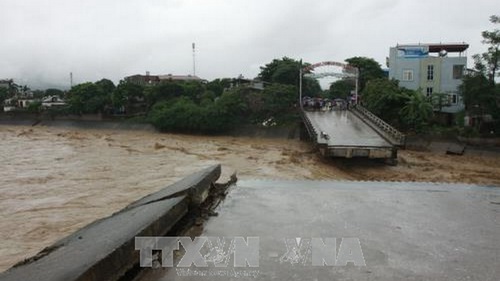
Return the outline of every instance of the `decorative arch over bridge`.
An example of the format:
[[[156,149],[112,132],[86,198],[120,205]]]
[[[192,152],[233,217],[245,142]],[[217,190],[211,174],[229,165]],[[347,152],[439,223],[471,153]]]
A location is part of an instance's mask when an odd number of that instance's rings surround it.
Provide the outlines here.
[[[358,68],[352,66],[347,64],[338,62],[330,61],[325,61],[309,65],[300,69],[299,80],[299,102],[302,109],[302,82],[303,76],[309,77],[317,79],[328,77],[347,78],[355,78],[355,90],[353,98],[354,105],[358,102],[358,90],[359,76],[359,72]],[[325,67],[326,66],[330,66],[339,67],[342,69],[339,71],[330,71],[314,73],[315,68]]]
[[[317,78],[332,77],[336,77],[341,78],[350,77],[357,78],[359,72],[357,68],[347,64],[338,62],[330,61],[324,61],[307,66],[302,69],[302,73],[309,77],[319,79]],[[343,70],[339,71],[332,71],[320,73],[312,73],[317,68],[324,67],[326,66],[332,66],[339,67]]]

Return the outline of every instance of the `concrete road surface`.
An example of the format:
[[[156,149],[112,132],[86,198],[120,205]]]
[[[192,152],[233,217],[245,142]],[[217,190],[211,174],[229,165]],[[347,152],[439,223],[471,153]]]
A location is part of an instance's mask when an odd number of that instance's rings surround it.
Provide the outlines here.
[[[323,131],[329,135],[328,145],[333,146],[357,146],[380,147],[392,147],[392,145],[383,138],[374,130],[355,115],[349,111],[345,110],[335,110],[333,111],[306,111],[305,114],[317,131],[320,142],[327,140],[321,139],[320,132]]]
[[[208,267],[169,268],[151,269],[144,271],[139,280],[386,280],[451,280],[484,280],[497,281],[500,273],[500,189],[495,187],[455,184],[367,182],[277,181],[241,181],[234,187],[218,210],[218,216],[210,218],[200,236],[233,238],[238,237],[256,237],[259,242],[257,246],[258,267],[235,267],[233,262],[236,255],[247,257],[252,261],[252,251],[239,251],[228,255],[234,257],[224,266],[215,268],[213,263],[208,262]],[[321,238],[324,242],[336,240],[330,247],[310,247],[312,239]],[[322,257],[337,257],[336,261],[314,266],[314,255]],[[351,254],[353,261],[342,264],[346,254]],[[222,260],[227,256],[223,250],[214,254]],[[363,265],[360,261],[358,253],[362,252]],[[317,249],[326,249],[323,253]]]

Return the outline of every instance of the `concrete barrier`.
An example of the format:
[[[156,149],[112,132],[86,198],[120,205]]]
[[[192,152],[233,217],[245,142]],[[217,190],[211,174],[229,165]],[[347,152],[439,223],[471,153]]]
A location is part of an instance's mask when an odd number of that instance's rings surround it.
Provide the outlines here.
[[[96,221],[48,247],[34,257],[16,265],[5,272],[0,273],[0,281],[38,280],[43,281],[73,281],[90,280],[94,281],[117,280],[138,263],[139,259],[139,251],[135,250],[135,236],[163,236],[191,209],[205,200],[213,183],[219,178],[221,171],[220,165],[215,165],[188,176],[180,181],[133,203],[109,217]]]

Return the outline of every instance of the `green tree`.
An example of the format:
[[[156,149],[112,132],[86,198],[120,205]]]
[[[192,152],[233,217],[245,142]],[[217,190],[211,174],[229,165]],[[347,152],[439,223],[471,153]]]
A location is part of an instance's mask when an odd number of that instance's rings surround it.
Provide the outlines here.
[[[463,82],[459,88],[459,92],[461,93],[465,106],[466,110],[469,110],[473,108],[478,106],[483,108],[488,106],[493,100],[493,92],[489,83],[487,77],[480,72],[471,72],[473,73],[466,74],[463,78]]]
[[[8,92],[8,88],[0,87],[0,111],[3,111],[3,107],[4,103],[7,98],[9,94]]]
[[[102,95],[112,96],[111,95],[113,91],[114,91],[115,87],[114,83],[111,80],[107,79],[102,79],[94,83],[99,91],[100,91]]]
[[[140,85],[122,80],[113,91],[111,96],[113,106],[116,108],[124,107],[127,113],[133,113],[133,108],[134,108],[140,105],[144,102],[144,87]],[[145,108],[139,108],[140,111]]]
[[[161,101],[165,101],[177,98],[183,96],[184,92],[184,88],[181,82],[171,81],[164,81],[156,85],[147,87],[145,90],[145,97],[149,107],[152,107],[156,103]]]
[[[271,83],[276,83],[292,85],[298,85],[298,79],[300,66],[300,62],[293,59],[286,57],[281,58],[283,59],[275,59],[271,62],[262,67],[260,67],[261,71],[258,76],[262,80]]]
[[[303,77],[302,85],[303,89],[303,96],[308,96],[312,97],[317,96],[322,96],[322,92],[323,92],[319,83],[317,80],[309,77]]]
[[[346,99],[355,88],[355,82],[351,79],[341,79],[336,81],[331,84],[329,89],[329,93],[328,93],[330,98],[339,98]]]
[[[80,84],[75,86],[70,90],[68,94],[69,98],[68,102],[70,107],[70,110],[74,113],[80,114],[85,113],[94,113],[103,112],[110,103],[111,98],[110,93],[106,93],[102,88],[91,82]]]
[[[432,104],[421,92],[415,91],[408,91],[407,94],[408,94],[407,99],[404,105],[399,112],[402,116],[404,121],[407,128],[412,129],[419,132],[426,126],[433,115],[433,108]]]
[[[498,74],[500,57],[500,29],[495,29],[492,31],[482,31],[483,43],[488,45],[488,49],[485,53],[473,55],[475,71],[467,73],[464,77],[462,85],[460,87],[460,93],[462,96],[468,113],[474,116],[482,116],[486,114],[490,114],[496,122],[496,131],[498,135],[500,132],[500,92],[498,86],[495,82],[495,78]],[[490,22],[494,24],[500,24],[500,16],[494,15],[490,17]],[[478,128],[481,129],[481,123],[479,122]]]
[[[45,97],[45,91],[41,90],[34,90],[33,93],[33,98],[38,99],[43,99],[41,98]]]
[[[260,111],[260,118],[259,123],[270,120],[277,125],[283,125],[293,121],[297,113],[295,107],[298,102],[296,88],[290,85],[272,84],[265,89],[262,93],[263,108]]]
[[[41,111],[42,107],[42,103],[39,101],[36,101],[29,103],[27,107],[27,111],[33,113],[39,113]]]
[[[216,133],[223,132],[245,123],[245,119],[247,115],[247,108],[243,98],[236,92],[229,91],[224,93],[214,101],[205,101],[203,105],[198,105],[191,99],[187,97],[182,97],[167,101],[160,101],[154,105],[149,114],[149,118],[152,124],[161,131],[171,131],[195,133]]]
[[[228,130],[234,128],[239,125],[246,123],[249,113],[248,105],[245,100],[244,96],[238,91],[227,91],[215,100],[212,107],[210,112],[211,116],[204,119],[217,125],[219,129],[216,131],[221,131]]]
[[[344,60],[350,65],[356,67],[359,71],[359,92],[362,92],[365,87],[367,82],[371,80],[382,78],[384,77],[384,73],[379,63],[374,60],[375,59],[364,57],[354,57]]]
[[[286,57],[281,58],[283,59],[275,59],[261,68],[261,72],[259,73],[258,78],[265,82],[282,84],[295,86],[298,93],[300,67],[301,68],[307,67],[310,64],[306,63],[300,63],[302,62]],[[302,81],[303,85],[303,96],[316,96],[321,93],[321,88],[317,80],[309,77],[303,77]]]
[[[206,87],[207,89],[208,90],[212,92],[217,96],[221,96],[225,89],[229,88],[231,84],[231,79],[227,78],[222,78],[224,79],[216,79],[212,81],[209,82]]]
[[[440,111],[442,110],[444,106],[448,104],[448,100],[449,98],[447,94],[441,93],[435,92],[437,93],[432,93],[432,94],[428,100],[430,101],[435,111]]]
[[[191,100],[185,97],[182,97],[172,102],[166,101],[162,101],[154,105],[153,109],[151,111],[150,119],[155,127],[163,131],[196,132],[200,127],[201,118],[203,118],[200,113],[200,108]]]
[[[483,43],[488,45],[488,51],[484,53],[474,55],[476,69],[478,70],[487,76],[491,86],[494,87],[495,83],[495,77],[499,69],[500,57],[500,29],[495,29],[492,31],[483,31],[482,34],[483,39]],[[490,16],[490,22],[494,24],[500,24],[500,17],[496,15]]]
[[[390,80],[383,78],[368,81],[362,93],[362,101],[364,106],[369,110],[379,117],[388,122],[399,127],[401,127],[404,123],[400,115],[400,109],[404,107],[408,99],[408,94],[410,90],[403,89],[398,86],[398,82],[395,80]]]
[[[183,95],[189,97],[193,100],[195,101],[199,101],[201,100],[201,96],[205,91],[205,86],[201,83],[197,81],[188,81],[181,84],[183,88]]]

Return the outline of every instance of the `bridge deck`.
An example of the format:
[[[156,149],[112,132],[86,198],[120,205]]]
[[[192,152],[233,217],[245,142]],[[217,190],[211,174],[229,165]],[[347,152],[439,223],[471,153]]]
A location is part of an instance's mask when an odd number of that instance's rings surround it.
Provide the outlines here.
[[[318,135],[317,140],[318,144],[326,144],[329,146],[370,147],[390,148],[394,146],[391,144],[381,136],[372,128],[351,112],[346,110],[341,111],[312,111],[306,111],[305,114]],[[324,139],[320,136],[321,130],[329,135],[329,140]]]

